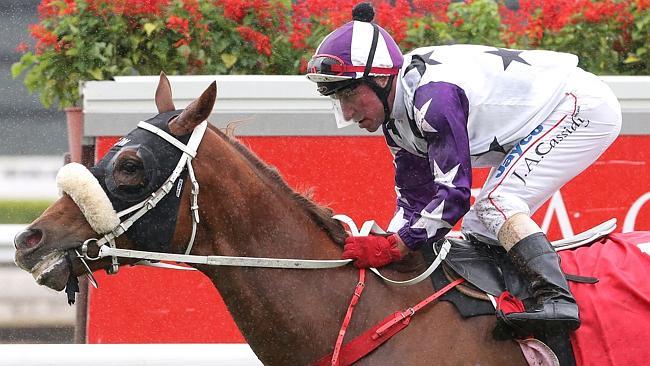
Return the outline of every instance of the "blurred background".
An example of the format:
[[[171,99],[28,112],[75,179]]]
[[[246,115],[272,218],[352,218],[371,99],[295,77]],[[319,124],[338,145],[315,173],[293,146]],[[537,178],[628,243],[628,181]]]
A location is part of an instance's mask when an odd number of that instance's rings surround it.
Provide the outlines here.
[[[24,223],[29,221],[57,197],[55,178],[56,172],[63,163],[63,155],[67,148],[67,138],[64,112],[44,108],[36,95],[29,95],[21,80],[12,78],[10,70],[12,64],[19,60],[21,54],[15,49],[19,43],[29,41],[28,25],[38,22],[37,7],[40,1],[34,0],[0,1],[0,135],[2,139],[0,146],[0,343],[69,343],[73,340],[75,308],[67,305],[65,296],[40,286],[35,286],[32,276],[17,268],[13,262],[13,236]]]
[[[231,75],[244,74],[303,75],[307,61],[324,35],[349,19],[352,1],[328,0],[193,1],[131,0],[110,1],[54,0],[0,0],[0,206],[0,343],[73,343],[76,309],[67,305],[65,295],[37,286],[29,274],[15,267],[13,260],[13,235],[42,212],[57,196],[55,178],[68,147],[65,106],[80,106],[78,87],[80,81],[111,80],[118,76],[153,75],[163,70],[169,75]],[[393,35],[404,52],[428,44],[474,43],[521,49],[542,48],[579,54],[583,68],[599,75],[628,75],[617,80],[626,123],[612,161],[620,162],[633,150],[647,143],[650,98],[646,84],[636,83],[634,75],[650,75],[650,16],[648,0],[472,0],[376,0],[377,21]],[[608,198],[619,203],[615,213],[620,218],[630,216],[629,209],[649,194],[645,180],[629,179],[637,184],[620,200],[615,196]],[[86,114],[105,130],[92,136],[117,136],[125,124],[115,117],[115,109]],[[302,185],[304,169],[284,166],[281,172]],[[589,207],[591,214],[600,210],[609,218],[610,201],[596,202],[590,197]],[[637,170],[627,167],[633,177],[643,173],[648,149],[633,152],[641,165]],[[583,206],[568,201],[574,221],[595,224],[578,210]],[[279,164],[285,160],[279,153],[261,148],[255,152],[266,158],[277,157]],[[616,178],[627,183],[623,168],[612,164],[607,167],[616,170]],[[377,139],[377,148],[388,158],[383,141]],[[340,199],[340,192],[336,191],[325,203]],[[30,96],[25,82],[40,92]],[[385,213],[389,214],[393,203],[386,201]],[[603,177],[603,172],[591,169],[594,177]],[[306,130],[297,134],[320,136]],[[110,306],[95,305],[109,313]],[[97,22],[97,14],[102,14],[104,23]],[[12,64],[15,72],[21,76],[12,79]],[[91,10],[91,4],[104,4]],[[322,180],[319,171],[314,181]]]

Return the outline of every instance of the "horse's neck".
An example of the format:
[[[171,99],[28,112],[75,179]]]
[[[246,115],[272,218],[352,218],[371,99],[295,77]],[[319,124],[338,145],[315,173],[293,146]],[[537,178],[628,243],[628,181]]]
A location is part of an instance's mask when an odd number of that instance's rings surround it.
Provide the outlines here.
[[[358,271],[351,266],[328,270],[302,270],[213,267],[200,267],[219,290],[239,328],[258,357],[265,365],[307,365],[331,351],[347,307],[357,282]],[[219,182],[214,181],[201,187],[202,213],[201,229],[198,234],[196,250],[204,254],[313,259],[338,259],[342,251],[311,218],[309,213],[294,199],[263,178],[252,167],[215,153],[220,159],[218,173],[228,177]],[[432,293],[432,286],[426,282],[410,287],[389,287],[379,282],[376,277],[369,276],[362,299],[357,306],[346,339],[352,339],[383,319],[389,314],[413,305]],[[421,323],[412,332],[437,354],[444,354],[454,347],[445,341],[455,334],[479,344],[485,343],[485,337],[473,329],[461,328],[461,319],[449,306],[436,306],[427,308],[429,324]],[[387,344],[374,358],[366,360],[376,365],[395,364],[394,359],[380,354],[401,354],[405,346],[409,349],[418,343],[401,338]],[[465,359],[464,353],[460,352],[454,359],[458,362]],[[438,322],[440,313],[444,319],[444,327]],[[203,162],[212,166],[216,162]]]
[[[240,329],[259,357],[267,364],[305,364],[322,354],[331,346],[355,283],[356,272],[351,268],[331,270],[286,270],[272,269],[210,268],[204,270],[219,290]],[[220,182],[202,183],[201,194],[202,207],[202,228],[197,239],[197,250],[205,254],[257,257],[320,259],[339,259],[341,250],[311,218],[308,212],[294,199],[256,172],[250,165],[242,164],[235,159],[224,159],[219,161],[221,174],[228,177]],[[209,248],[200,243],[212,243]]]
[[[212,197],[207,202],[221,202],[215,209],[217,215],[208,215],[205,219],[222,241],[217,249],[225,255],[256,256],[293,256],[297,254],[318,256],[324,259],[339,259],[340,249],[330,238],[312,219],[307,211],[298,202],[267,183],[248,174],[237,174],[237,187],[232,192],[220,192],[216,189],[212,191]],[[202,187],[201,194],[206,191]]]
[[[213,209],[204,219],[208,221],[206,226],[212,228],[225,242],[217,248],[223,255],[245,255],[249,256],[292,255],[298,253],[332,259],[338,259],[340,255],[340,247],[336,246],[329,237],[314,221],[305,205],[295,198],[285,184],[268,172],[256,165],[258,159],[244,156],[247,152],[232,143],[225,141],[227,138],[218,133],[205,136],[211,141],[206,141],[213,149],[201,163],[204,167],[196,170],[204,169],[215,176],[202,178],[201,194],[204,201],[209,202]]]

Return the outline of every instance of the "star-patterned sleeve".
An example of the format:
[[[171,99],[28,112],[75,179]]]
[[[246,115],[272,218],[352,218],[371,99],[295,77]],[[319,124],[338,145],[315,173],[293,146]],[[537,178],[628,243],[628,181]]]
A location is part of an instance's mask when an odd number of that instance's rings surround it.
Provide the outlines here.
[[[442,82],[432,82],[421,86],[416,90],[414,98],[414,121],[428,145],[428,159],[413,156],[408,158],[395,155],[396,173],[396,184],[411,180],[399,194],[398,206],[403,209],[404,226],[397,233],[410,249],[417,249],[427,242],[440,240],[469,210],[471,187],[471,165],[467,127],[469,103],[462,89],[455,85]]]

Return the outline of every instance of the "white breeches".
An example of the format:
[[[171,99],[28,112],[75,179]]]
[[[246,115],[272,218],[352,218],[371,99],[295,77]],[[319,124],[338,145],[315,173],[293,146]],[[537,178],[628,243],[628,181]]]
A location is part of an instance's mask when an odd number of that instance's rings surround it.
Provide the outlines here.
[[[496,239],[498,232],[505,221],[516,213],[523,213],[530,216],[549,198],[567,182],[591,165],[612,143],[619,134],[622,120],[620,105],[610,88],[594,75],[578,69],[567,83],[565,96],[551,114],[528,135],[519,141],[506,155],[500,165],[493,167],[475,203],[463,219],[462,231],[476,232]]]

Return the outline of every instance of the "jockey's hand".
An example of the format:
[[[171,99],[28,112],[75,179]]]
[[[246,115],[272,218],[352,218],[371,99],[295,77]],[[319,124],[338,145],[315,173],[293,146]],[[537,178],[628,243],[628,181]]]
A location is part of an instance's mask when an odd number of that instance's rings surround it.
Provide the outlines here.
[[[398,261],[402,258],[402,253],[398,244],[402,241],[397,234],[393,234],[387,237],[374,235],[368,236],[358,236],[356,237],[350,236],[346,238],[342,259],[354,259],[354,265],[358,268],[364,268],[373,267],[378,268],[393,262]]]

